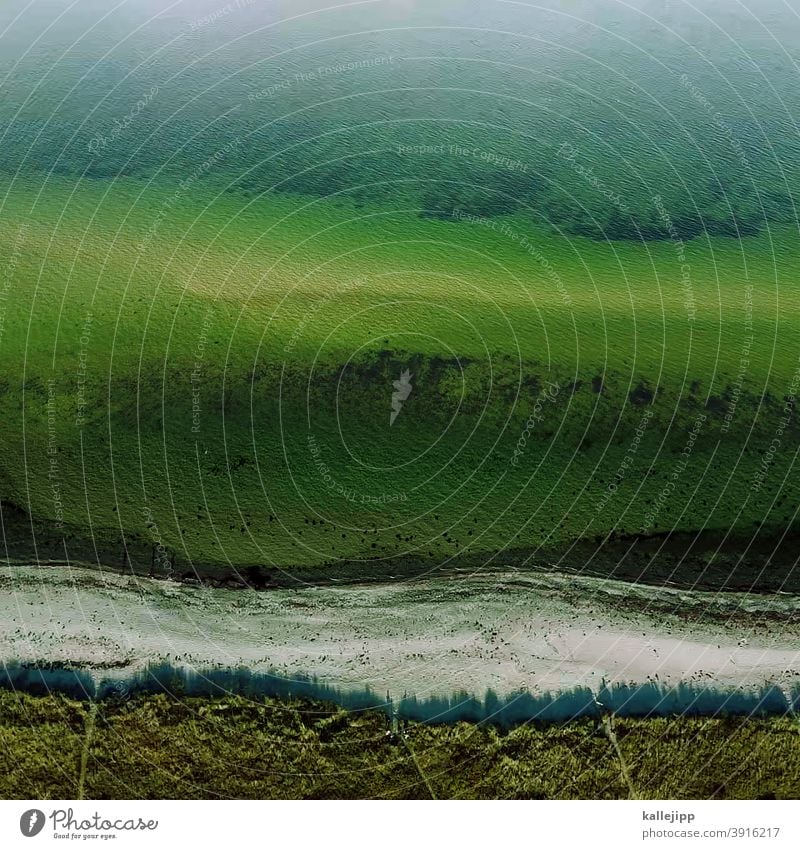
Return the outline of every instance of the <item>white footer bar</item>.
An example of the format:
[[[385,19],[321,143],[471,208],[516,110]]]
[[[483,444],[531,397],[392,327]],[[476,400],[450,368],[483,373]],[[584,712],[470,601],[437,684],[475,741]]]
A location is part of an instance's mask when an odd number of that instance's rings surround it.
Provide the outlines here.
[[[450,849],[512,845],[534,849],[574,846],[586,849],[623,849],[634,846],[735,847],[800,847],[800,801],[615,802],[585,801],[390,802],[384,801],[83,801],[46,802],[30,801],[0,801],[0,847],[79,844],[181,849],[275,847],[283,849],[427,849],[436,845]]]

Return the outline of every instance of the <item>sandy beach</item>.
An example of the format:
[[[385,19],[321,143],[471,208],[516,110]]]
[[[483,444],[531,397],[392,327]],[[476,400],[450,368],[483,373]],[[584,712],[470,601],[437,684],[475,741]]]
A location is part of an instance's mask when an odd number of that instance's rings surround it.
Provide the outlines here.
[[[481,695],[489,687],[502,694],[524,688],[533,693],[615,682],[702,682],[714,686],[752,688],[767,682],[790,686],[800,681],[800,634],[797,598],[787,595],[713,594],[639,586],[599,579],[552,574],[497,573],[378,585],[259,592],[205,588],[81,569],[15,566],[0,569],[0,658],[5,661],[70,663],[91,670],[120,674],[136,671],[149,662],[164,660],[197,668],[225,665],[316,676],[330,685],[425,697],[462,690]]]

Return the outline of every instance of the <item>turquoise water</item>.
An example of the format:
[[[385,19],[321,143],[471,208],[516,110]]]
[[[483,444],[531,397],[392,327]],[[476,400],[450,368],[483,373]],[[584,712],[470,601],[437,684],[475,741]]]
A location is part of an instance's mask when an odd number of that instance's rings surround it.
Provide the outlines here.
[[[390,715],[422,722],[483,722],[509,727],[525,721],[556,722],[600,716],[598,703],[618,716],[757,716],[794,714],[800,704],[800,692],[795,688],[788,694],[772,684],[758,689],[729,689],[691,684],[668,687],[658,683],[601,685],[596,692],[586,686],[537,694],[521,691],[498,695],[490,689],[484,694],[460,692],[447,696],[417,696],[406,694],[394,701],[368,688],[343,689],[310,676],[288,676],[284,673],[253,672],[245,668],[209,668],[197,670],[167,663],[151,664],[138,674],[103,677],[84,671],[56,666],[44,667],[8,663],[0,674],[0,687],[39,695],[61,693],[76,699],[128,699],[131,695],[143,693],[180,693],[188,696],[215,697],[237,693],[251,698],[270,697],[323,699],[351,710],[382,709]]]
[[[63,556],[62,517],[81,557],[154,563],[153,545],[186,554],[187,565],[308,565],[416,558],[412,565],[495,553],[612,534],[735,529],[739,540],[764,523],[763,538],[795,525],[797,418],[783,410],[799,384],[796,266],[800,19],[785,3],[572,2],[549,3],[371,0],[320,10],[310,3],[231,0],[130,0],[115,8],[105,0],[15,0],[0,9],[0,225],[8,268],[0,293],[15,309],[4,310],[0,495],[17,506],[13,550],[19,558]],[[529,439],[537,392],[555,377],[562,386],[551,422]],[[408,368],[418,387],[391,431],[388,415],[393,383]],[[197,338],[206,321],[219,351],[195,384]],[[54,430],[64,488],[54,495],[49,477]],[[326,297],[332,286],[366,278],[350,299]],[[329,464],[341,492],[321,490],[319,466]],[[688,441],[702,408],[709,420],[695,450]],[[657,416],[633,452],[645,404]],[[49,410],[51,378],[56,381],[63,417]],[[371,499],[406,490],[417,495],[397,504]],[[27,513],[46,523],[32,547]],[[367,492],[358,512],[342,492]],[[199,443],[195,389],[205,408]],[[522,438],[525,462],[510,462]],[[767,577],[783,582],[783,560]],[[312,424],[320,457],[308,451]],[[384,469],[405,469],[388,485]],[[85,356],[88,380],[74,373]],[[421,300],[395,310],[409,293]],[[82,343],[91,306],[92,334]]]
[[[783,2],[735,3],[704,0],[693,9],[679,2],[553,2],[534,7],[520,2],[355,2],[326,12],[307,2],[132,0],[116,10],[97,0],[41,0],[28,9],[15,2],[0,11],[2,170],[63,174],[95,180],[124,175],[163,179],[191,174],[247,195],[269,192],[332,195],[416,208],[422,215],[443,216],[456,207],[489,216],[520,210],[551,227],[598,238],[666,238],[653,198],[660,194],[680,235],[753,233],[776,221],[793,221],[800,152],[798,144],[800,17]],[[241,139],[232,155],[207,165],[232,139]]]

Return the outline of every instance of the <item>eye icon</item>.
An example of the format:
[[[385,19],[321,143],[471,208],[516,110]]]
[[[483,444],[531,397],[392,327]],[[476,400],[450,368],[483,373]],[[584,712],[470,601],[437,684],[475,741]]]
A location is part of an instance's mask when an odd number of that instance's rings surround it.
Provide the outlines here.
[[[44,827],[45,821],[45,815],[41,810],[35,809],[31,809],[22,814],[20,821],[20,829],[23,835],[30,837],[38,835]]]

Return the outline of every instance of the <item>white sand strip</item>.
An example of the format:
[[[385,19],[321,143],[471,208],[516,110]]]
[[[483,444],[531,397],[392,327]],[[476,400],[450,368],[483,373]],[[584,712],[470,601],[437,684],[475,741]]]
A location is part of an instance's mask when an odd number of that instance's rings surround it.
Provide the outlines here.
[[[460,689],[481,696],[489,686],[502,695],[523,688],[534,693],[609,682],[701,682],[722,687],[755,687],[767,682],[790,686],[800,681],[800,612],[797,597],[694,593],[554,574],[528,575],[509,573],[377,585],[260,592],[200,588],[80,569],[4,567],[0,571],[0,660],[71,662],[95,669],[136,670],[149,661],[165,660],[198,667],[219,664],[316,676],[326,683],[344,688],[370,686],[381,694],[448,695]]]

